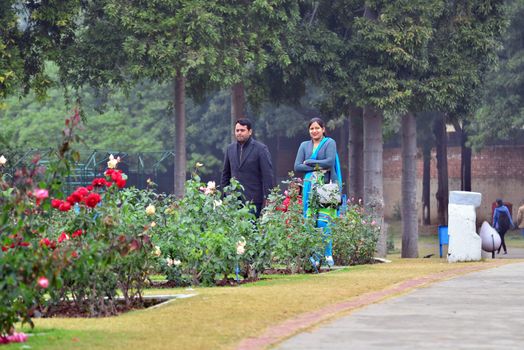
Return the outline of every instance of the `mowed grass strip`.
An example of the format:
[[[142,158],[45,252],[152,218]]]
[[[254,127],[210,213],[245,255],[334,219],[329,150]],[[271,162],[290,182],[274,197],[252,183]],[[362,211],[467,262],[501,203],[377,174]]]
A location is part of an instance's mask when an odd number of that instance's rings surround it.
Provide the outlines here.
[[[256,283],[234,287],[196,288],[192,291],[177,289],[149,291],[158,294],[198,293],[195,297],[176,300],[159,308],[131,312],[117,317],[84,319],[80,318],[70,318],[36,319],[34,333],[38,334],[39,342],[33,342],[31,337],[28,344],[35,349],[234,349],[243,338],[261,335],[268,328],[291,318],[360,296],[365,293],[386,289],[404,281],[446,271],[461,271],[466,266],[493,267],[506,262],[490,260],[464,264],[449,264],[443,259],[402,259],[394,258],[392,263],[357,266],[315,275],[273,276]],[[72,332],[70,336],[55,336],[56,331],[63,335]],[[20,347],[11,344],[7,349]]]

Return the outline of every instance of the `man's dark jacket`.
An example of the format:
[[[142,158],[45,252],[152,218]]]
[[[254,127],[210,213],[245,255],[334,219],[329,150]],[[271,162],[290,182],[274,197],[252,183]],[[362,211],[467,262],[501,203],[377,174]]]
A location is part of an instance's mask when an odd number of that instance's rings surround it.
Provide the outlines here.
[[[242,145],[237,142],[231,144],[226,148],[224,163],[221,180],[222,189],[230,184],[230,179],[234,177],[244,188],[244,195],[245,199],[256,204],[263,203],[270,191],[274,186],[274,181],[271,157],[267,146],[255,140],[251,137]]]

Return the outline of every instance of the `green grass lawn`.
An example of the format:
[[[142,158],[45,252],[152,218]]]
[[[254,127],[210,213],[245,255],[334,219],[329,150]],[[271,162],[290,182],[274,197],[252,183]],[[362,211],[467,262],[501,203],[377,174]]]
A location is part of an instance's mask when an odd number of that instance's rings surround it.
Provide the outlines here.
[[[304,313],[314,311],[333,304],[345,301],[368,292],[382,290],[407,280],[440,272],[461,269],[465,264],[450,264],[438,257],[438,240],[436,234],[429,231],[420,235],[420,255],[435,253],[430,259],[399,259],[399,252],[388,255],[392,263],[355,266],[320,274],[267,276],[259,282],[235,287],[193,288],[189,290],[184,288],[148,290],[148,294],[180,294],[197,293],[193,298],[177,299],[158,308],[130,312],[120,316],[104,318],[65,318],[35,319],[35,329],[17,327],[32,334],[27,344],[10,344],[2,349],[21,349],[24,345],[34,349],[233,349],[244,338],[262,334],[267,328]],[[400,246],[400,224],[393,222],[390,226],[397,250]],[[496,262],[490,259],[486,261],[467,263],[484,267],[492,266]],[[512,233],[508,238],[513,243],[523,244],[523,240]]]

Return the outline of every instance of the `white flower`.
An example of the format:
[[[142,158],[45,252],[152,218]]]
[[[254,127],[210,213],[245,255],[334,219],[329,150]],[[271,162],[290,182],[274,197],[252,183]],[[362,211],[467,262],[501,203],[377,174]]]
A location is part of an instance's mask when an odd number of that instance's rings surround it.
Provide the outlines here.
[[[147,206],[145,211],[146,211],[147,216],[148,215],[154,215],[156,210],[154,205],[151,204]]]
[[[114,158],[115,157],[111,154],[110,153],[109,160],[107,163],[108,168],[113,169],[115,169],[120,161],[120,157]]]
[[[156,225],[156,222],[154,221],[152,222],[151,222],[150,226],[153,227],[157,226]]]
[[[0,166],[2,166],[6,164],[7,160],[2,154],[0,157]]]
[[[241,255],[245,253],[245,249],[246,241],[242,239],[243,240],[238,241],[236,247],[237,255]]]
[[[203,188],[204,193],[207,195],[214,193],[216,190],[216,185],[215,181],[209,181],[206,188]]]
[[[218,207],[222,205],[222,200],[218,199],[219,200],[215,200],[213,201],[214,207],[214,208]]]
[[[181,263],[181,261],[177,259],[166,258],[167,265],[170,267],[173,266],[179,266]]]
[[[161,256],[162,253],[160,248],[159,246],[155,246],[154,249],[153,255],[157,257]]]

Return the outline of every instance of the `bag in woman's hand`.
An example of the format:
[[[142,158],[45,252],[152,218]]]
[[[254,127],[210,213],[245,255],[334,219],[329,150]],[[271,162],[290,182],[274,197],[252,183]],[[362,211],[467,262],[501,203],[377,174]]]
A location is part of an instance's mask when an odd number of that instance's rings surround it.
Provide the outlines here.
[[[338,207],[341,203],[341,190],[339,184],[331,182],[326,184],[318,184],[314,186],[314,190],[315,190],[318,196],[320,204],[327,207]]]

